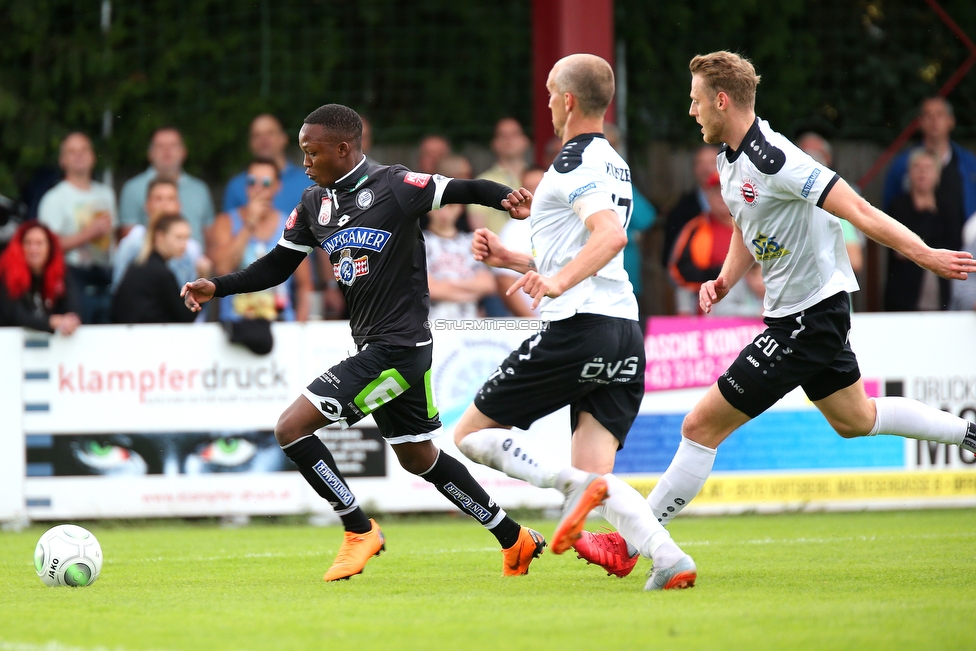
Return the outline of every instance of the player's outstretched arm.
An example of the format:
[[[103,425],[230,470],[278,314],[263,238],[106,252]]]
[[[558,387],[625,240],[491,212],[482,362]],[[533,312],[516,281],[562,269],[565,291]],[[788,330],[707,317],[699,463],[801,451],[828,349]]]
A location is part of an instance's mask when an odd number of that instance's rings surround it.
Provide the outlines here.
[[[179,295],[184,298],[184,302],[187,308],[192,312],[199,312],[202,308],[202,304],[212,299],[214,295],[215,287],[213,282],[204,278],[199,278],[193,281],[185,283]]]
[[[846,182],[841,179],[830,190],[822,207],[833,215],[844,218],[870,238],[897,251],[920,266],[931,271],[944,278],[963,280],[967,278],[969,273],[976,272],[976,262],[970,253],[931,248],[916,234],[899,222],[876,208],[854,192]]]
[[[233,294],[255,292],[279,285],[292,275],[308,254],[279,244],[273,250],[244,269],[208,280],[200,279],[184,285],[181,293],[188,308],[194,311],[199,311],[201,304],[216,296],[221,297]]]
[[[451,179],[445,188],[440,204],[444,205],[452,203],[465,204],[476,204],[507,211],[512,218],[523,219],[529,216],[532,197],[531,193],[525,187],[514,190],[504,185],[485,179],[468,180],[464,179]]]
[[[528,218],[531,212],[532,195],[526,188],[522,187],[517,190],[512,191],[501,203],[503,209],[507,210],[509,214],[512,218],[520,220]]]
[[[733,223],[733,232],[728,253],[718,277],[702,284],[699,296],[701,309],[706,314],[710,312],[714,304],[722,300],[736,283],[755,265],[756,261],[752,254],[745,245],[738,225]]]
[[[591,234],[578,255],[552,277],[542,276],[533,270],[526,273],[511,286],[507,293],[511,294],[521,288],[534,299],[532,307],[537,308],[543,297],[555,298],[599,271],[625,247],[627,242],[627,235],[620,223],[619,215],[612,208],[598,211],[587,217],[585,224]]]
[[[513,251],[505,247],[498,236],[486,228],[479,228],[473,233],[472,252],[474,259],[493,267],[507,268],[520,273],[525,273],[536,268],[534,260],[530,255]]]

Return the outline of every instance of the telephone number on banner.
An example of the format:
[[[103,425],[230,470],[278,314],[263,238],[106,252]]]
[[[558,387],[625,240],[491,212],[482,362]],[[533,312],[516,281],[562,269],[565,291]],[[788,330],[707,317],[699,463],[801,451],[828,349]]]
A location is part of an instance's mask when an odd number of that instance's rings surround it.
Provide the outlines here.
[[[737,355],[731,355],[726,357],[715,357],[709,356],[696,359],[683,359],[648,362],[645,373],[645,391],[656,391],[708,386],[716,381],[735,359]]]

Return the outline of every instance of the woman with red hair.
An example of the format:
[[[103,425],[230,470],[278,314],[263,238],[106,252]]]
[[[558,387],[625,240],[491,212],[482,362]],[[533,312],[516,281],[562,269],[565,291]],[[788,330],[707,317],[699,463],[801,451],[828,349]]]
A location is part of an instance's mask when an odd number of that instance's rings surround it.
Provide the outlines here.
[[[79,326],[80,320],[76,312],[76,298],[68,287],[63,253],[56,235],[44,225],[36,221],[28,221],[21,225],[0,257],[0,326],[20,326],[42,331],[54,332],[69,335]]]

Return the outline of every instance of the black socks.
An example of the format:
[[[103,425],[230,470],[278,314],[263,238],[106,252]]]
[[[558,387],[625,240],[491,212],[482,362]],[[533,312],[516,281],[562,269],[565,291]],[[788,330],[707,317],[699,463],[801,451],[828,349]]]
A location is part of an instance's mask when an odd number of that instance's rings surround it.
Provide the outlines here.
[[[346,530],[355,533],[367,533],[372,529],[368,519],[358,505],[355,497],[335,463],[334,458],[321,440],[316,435],[308,435],[282,448],[285,453],[298,467],[302,475],[317,493],[328,501],[342,521]]]
[[[506,515],[499,505],[494,503],[486,492],[471,475],[467,468],[457,460],[441,450],[433,466],[419,476],[434,485],[442,494],[462,511],[472,516],[490,531],[498,540],[504,550],[517,543],[520,531],[520,525]]]

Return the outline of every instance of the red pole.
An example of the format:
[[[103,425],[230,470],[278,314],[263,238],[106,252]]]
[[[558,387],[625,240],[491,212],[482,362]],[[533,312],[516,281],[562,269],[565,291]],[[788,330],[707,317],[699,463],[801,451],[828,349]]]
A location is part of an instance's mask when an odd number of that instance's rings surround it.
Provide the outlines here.
[[[935,0],[924,0],[932,10],[962,42],[970,52],[969,56],[938,91],[937,96],[946,97],[953,90],[976,63],[976,45]],[[858,185],[862,188],[866,187],[904,145],[916,130],[919,121],[916,116],[899,135],[879,157],[872,166],[858,181]]]
[[[532,0],[532,35],[533,69],[532,80],[534,149],[536,161],[548,165],[549,161],[544,161],[545,146],[553,134],[550,112],[548,108],[548,93],[545,86],[549,71],[554,63],[561,58],[570,54],[583,52],[599,55],[614,65],[614,39],[613,0]],[[615,108],[612,104],[607,114],[607,120],[613,122]]]

